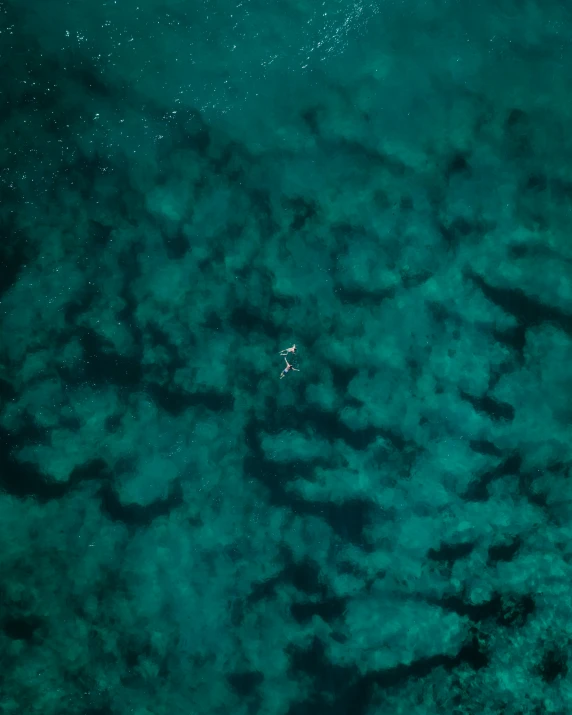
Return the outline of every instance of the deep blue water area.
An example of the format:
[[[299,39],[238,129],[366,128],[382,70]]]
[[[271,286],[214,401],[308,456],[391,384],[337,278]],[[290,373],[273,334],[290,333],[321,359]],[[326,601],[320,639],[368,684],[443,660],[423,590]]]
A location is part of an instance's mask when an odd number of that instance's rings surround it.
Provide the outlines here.
[[[4,715],[531,715],[572,713],[572,64],[572,5],[551,0],[452,1],[326,0],[0,0],[0,713]]]

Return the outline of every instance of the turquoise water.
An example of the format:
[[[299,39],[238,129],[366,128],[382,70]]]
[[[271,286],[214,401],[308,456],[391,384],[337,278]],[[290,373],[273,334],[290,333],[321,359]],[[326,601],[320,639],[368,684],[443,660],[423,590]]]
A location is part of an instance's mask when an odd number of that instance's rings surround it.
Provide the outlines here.
[[[572,12],[565,3],[505,0],[496,3],[240,1],[0,2],[0,157],[0,712],[4,715],[283,715],[564,714],[571,711],[572,455],[572,158],[570,85]],[[284,380],[282,349],[299,346]]]

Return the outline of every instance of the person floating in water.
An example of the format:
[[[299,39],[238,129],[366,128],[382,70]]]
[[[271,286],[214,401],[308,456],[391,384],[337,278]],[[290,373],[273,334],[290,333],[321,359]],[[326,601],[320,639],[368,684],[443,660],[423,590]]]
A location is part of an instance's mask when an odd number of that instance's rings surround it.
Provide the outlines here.
[[[296,368],[295,368],[290,364],[286,358],[285,357],[286,366],[282,372],[280,376],[280,380],[281,379],[290,371],[300,371]]]
[[[297,349],[295,344],[293,344],[293,346],[279,352],[280,356],[285,356],[290,353],[295,354],[296,354]]]

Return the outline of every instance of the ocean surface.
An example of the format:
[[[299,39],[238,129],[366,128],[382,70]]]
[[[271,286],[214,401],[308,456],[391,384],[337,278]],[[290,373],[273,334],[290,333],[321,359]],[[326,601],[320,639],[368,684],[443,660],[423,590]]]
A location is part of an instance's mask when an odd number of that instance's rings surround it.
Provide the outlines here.
[[[572,710],[572,4],[553,0],[282,0],[0,0],[0,715],[563,715]]]

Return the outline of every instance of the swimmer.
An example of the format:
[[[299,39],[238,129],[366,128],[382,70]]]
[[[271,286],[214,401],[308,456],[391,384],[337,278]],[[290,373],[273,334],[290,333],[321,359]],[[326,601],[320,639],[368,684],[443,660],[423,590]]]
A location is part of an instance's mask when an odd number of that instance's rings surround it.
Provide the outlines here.
[[[297,349],[295,344],[293,344],[293,346],[279,352],[280,356],[285,356],[290,353],[295,354],[296,354]]]
[[[286,366],[282,372],[280,376],[281,380],[290,370],[295,371],[299,371],[298,369],[293,367],[290,363],[289,364],[287,360],[285,357]]]

